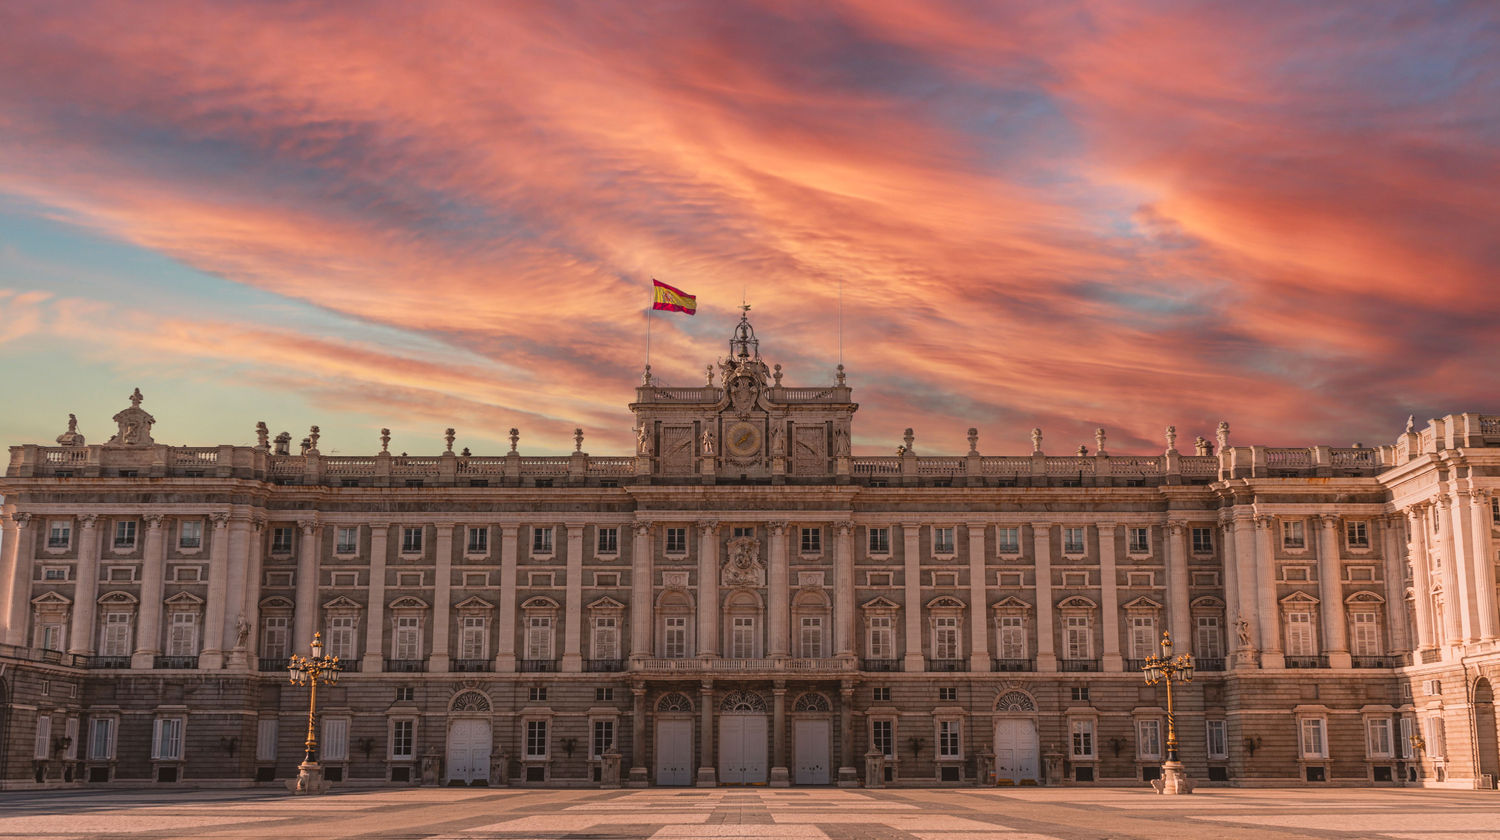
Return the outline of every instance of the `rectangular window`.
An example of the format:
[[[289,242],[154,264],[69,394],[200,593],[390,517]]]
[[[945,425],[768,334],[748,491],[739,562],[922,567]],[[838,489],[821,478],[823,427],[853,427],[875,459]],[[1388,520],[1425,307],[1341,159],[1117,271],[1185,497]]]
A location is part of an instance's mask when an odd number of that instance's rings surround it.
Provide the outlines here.
[[[180,760],[182,757],[184,718],[159,718],[154,721],[153,744],[151,758],[157,760]]]
[[[731,657],[738,659],[755,658],[755,618],[748,616],[737,616],[732,619],[731,626]]]
[[[49,525],[49,530],[47,548],[66,548],[70,547],[71,525],[70,521],[51,521]]]
[[[410,702],[414,701],[414,687],[408,686],[396,687],[395,694],[395,702]]]
[[[466,554],[488,554],[488,527],[468,527],[467,534]]]
[[[669,554],[686,554],[687,548],[686,527],[667,527],[665,531],[665,552]]]
[[[273,527],[271,534],[271,545],[270,549],[272,553],[290,553],[293,548],[293,535],[294,529],[290,527]]]
[[[332,762],[346,761],[348,757],[348,734],[349,722],[348,718],[337,717],[323,718],[320,760]]]
[[[548,741],[547,734],[548,724],[546,720],[538,721],[534,720],[526,722],[526,758],[531,759],[543,759],[547,757],[548,751]]]
[[[336,541],[335,552],[339,554],[353,554],[357,552],[358,546],[358,527],[337,527],[336,532]]]
[[[800,528],[800,550],[802,554],[820,554],[822,550],[821,547],[821,534],[822,532],[820,528]]]
[[[1064,527],[1063,532],[1063,553],[1068,554],[1083,554],[1085,550],[1085,539],[1084,535],[1085,529],[1081,527]]]
[[[1154,616],[1130,616],[1130,630],[1131,659],[1144,659],[1157,653],[1157,638]]]
[[[259,718],[257,729],[256,760],[262,762],[276,761],[277,756],[277,742],[279,734],[279,722],[277,718]]]
[[[619,554],[619,529],[615,527],[602,528],[597,529],[597,537],[596,554],[603,555]]]
[[[529,617],[527,631],[527,658],[535,660],[549,660],[553,658],[552,630],[552,617],[547,615],[534,615]]]
[[[356,656],[356,618],[352,616],[330,616],[327,643],[328,655],[337,656],[342,660],[353,660]]]
[[[1067,616],[1064,623],[1066,659],[1084,660],[1093,659],[1092,654],[1090,624],[1087,616]]]
[[[1492,517],[1492,523],[1496,525],[1500,525],[1500,496],[1492,496],[1490,504]]]
[[[202,548],[203,522],[199,520],[179,521],[179,547],[185,549]]]
[[[613,615],[594,616],[593,623],[592,654],[595,659],[614,659],[619,658],[619,641],[618,618]]]
[[[597,760],[601,758],[613,746],[615,721],[611,720],[595,720],[593,723],[590,750],[590,757]]]
[[[1131,527],[1127,529],[1128,531],[1128,552],[1132,554],[1148,554],[1150,549],[1148,528],[1142,527]]]
[[[90,723],[89,759],[96,761],[105,761],[114,758],[116,719],[107,717],[93,718]]]
[[[731,532],[731,536],[736,539],[741,538],[749,538],[753,539],[755,536],[755,530],[753,526],[734,526]]]
[[[885,527],[868,529],[868,554],[890,554],[890,529]]]
[[[1213,551],[1213,528],[1206,528],[1195,527],[1191,529],[1192,554],[1211,554]]]
[[[44,760],[49,758],[51,743],[51,717],[47,715],[38,715],[36,722],[34,749],[34,758]]]
[[[1091,759],[1095,758],[1094,747],[1094,721],[1090,719],[1075,719],[1070,722],[1072,754],[1074,759]]]
[[[58,651],[63,650],[63,625],[55,623],[41,624],[40,631],[39,645],[43,650]]]
[[[1302,549],[1306,547],[1304,523],[1299,520],[1283,520],[1282,524],[1282,541],[1284,549]]]
[[[1325,736],[1325,721],[1321,718],[1304,718],[1300,721],[1301,739],[1301,754],[1303,758],[1327,758],[1327,748]]]
[[[1387,718],[1371,718],[1366,721],[1367,735],[1367,749],[1369,758],[1394,758],[1392,739],[1392,721]]]
[[[1019,528],[1013,527],[999,527],[997,531],[998,552],[1008,554],[1019,554]]]
[[[554,544],[553,540],[554,530],[551,526],[545,527],[534,527],[532,531],[532,553],[540,555],[551,555],[554,551]]]
[[[666,617],[665,619],[663,655],[667,658],[677,659],[684,658],[688,655],[687,640],[687,617]]]
[[[1196,654],[1200,657],[1212,659],[1222,658],[1222,640],[1219,616],[1199,616],[1196,620],[1197,637],[1196,642],[1197,647]]]
[[[1286,654],[1290,656],[1307,657],[1317,655],[1314,637],[1312,613],[1303,609],[1286,613],[1286,629],[1287,645]]]
[[[100,655],[117,657],[130,655],[131,614],[123,612],[109,612],[104,614],[101,632]]]
[[[1160,721],[1153,719],[1149,720],[1136,720],[1138,757],[1143,760],[1159,760],[1162,754],[1161,747],[1161,726]]]
[[[390,756],[392,760],[412,760],[414,752],[414,734],[415,722],[411,720],[393,720],[391,728]]]
[[[1367,522],[1361,521],[1348,521],[1345,525],[1347,547],[1354,549],[1366,549],[1370,547]]]
[[[174,612],[171,617],[167,649],[167,656],[192,656],[197,654],[197,635],[198,614],[193,612]]]
[[[873,750],[880,753],[888,759],[895,759],[894,721],[888,720],[871,720],[871,741]]]
[[[44,581],[66,581],[68,578],[68,567],[56,566],[50,566],[48,567],[43,567],[43,572],[42,576]]]
[[[1209,759],[1228,759],[1227,740],[1227,725],[1225,720],[1210,719],[1205,721],[1206,731],[1206,751]]]
[[[938,759],[943,760],[953,760],[961,758],[961,731],[960,722],[956,720],[944,720],[938,722]]]
[[[422,552],[423,546],[423,538],[424,528],[420,526],[414,527],[402,527],[402,538],[401,553],[418,553]]]
[[[1409,759],[1414,758],[1412,740],[1415,730],[1415,719],[1403,716],[1398,721],[1398,737],[1394,745],[1398,758]]]
[[[401,660],[414,660],[422,658],[422,653],[420,619],[416,616],[399,616],[395,618],[394,637],[394,658]]]
[[[871,616],[868,620],[868,655],[870,659],[887,660],[895,658],[894,639],[892,620],[889,616]]]
[[[952,554],[956,553],[955,527],[933,527],[933,534],[934,541],[933,550],[935,554]]]
[[[487,658],[487,620],[482,616],[464,616],[461,620],[459,646],[460,658],[470,660],[481,660]]]
[[[938,692],[938,700],[941,702],[957,702],[957,687],[939,687]]]
[[[1029,658],[1028,645],[1023,616],[1014,615],[1010,616],[1001,616],[999,620],[999,638],[998,649],[1000,653],[1000,658],[1010,660],[1024,660]]]
[[[953,660],[960,658],[959,631],[959,621],[957,617],[951,616],[939,616],[934,619],[933,655],[935,659],[944,660]]]
[[[1429,757],[1433,759],[1441,759],[1446,757],[1446,728],[1444,718],[1437,716],[1425,718],[1425,749]]]
[[[800,618],[799,645],[799,656],[804,659],[819,658],[823,656],[823,623],[821,617],[811,617],[805,616]]]
[[[547,687],[530,687],[528,690],[528,702],[537,702],[546,701],[548,698]]]
[[[1381,651],[1378,614],[1370,611],[1353,612],[1350,616],[1352,627],[1352,653],[1356,656],[1379,656]]]
[[[1071,686],[1069,690],[1071,701],[1086,702],[1090,699],[1089,686]]]
[[[287,659],[290,655],[289,644],[289,616],[267,616],[263,621],[263,631],[262,646],[260,654],[261,658]]]
[[[136,541],[137,525],[136,521],[117,521],[115,524],[114,539],[113,543],[115,548],[120,549],[134,548]]]
[[[595,700],[602,702],[612,702],[614,699],[614,687],[595,687]]]
[[[891,689],[888,687],[876,687],[872,689],[872,702],[891,702]]]

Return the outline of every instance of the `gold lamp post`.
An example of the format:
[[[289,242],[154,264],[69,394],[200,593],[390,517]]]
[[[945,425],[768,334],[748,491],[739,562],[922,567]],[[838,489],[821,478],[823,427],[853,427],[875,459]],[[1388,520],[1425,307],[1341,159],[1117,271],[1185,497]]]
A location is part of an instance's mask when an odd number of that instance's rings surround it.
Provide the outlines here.
[[[288,781],[288,789],[297,794],[325,793],[328,788],[317,760],[316,717],[316,698],[318,684],[335,685],[342,667],[337,656],[323,656],[323,646],[320,633],[315,633],[311,646],[311,657],[296,655],[291,656],[288,665],[289,677],[291,685],[310,686],[308,721],[304,760],[299,767],[299,775],[294,779]]]
[[[1167,756],[1162,768],[1162,777],[1153,785],[1160,794],[1182,794],[1191,793],[1192,787],[1179,758],[1175,726],[1175,718],[1172,685],[1173,681],[1192,682],[1194,667],[1190,653],[1172,657],[1172,644],[1169,632],[1164,631],[1161,644],[1162,656],[1148,656],[1143,668],[1146,684],[1151,686],[1165,682],[1167,695]]]

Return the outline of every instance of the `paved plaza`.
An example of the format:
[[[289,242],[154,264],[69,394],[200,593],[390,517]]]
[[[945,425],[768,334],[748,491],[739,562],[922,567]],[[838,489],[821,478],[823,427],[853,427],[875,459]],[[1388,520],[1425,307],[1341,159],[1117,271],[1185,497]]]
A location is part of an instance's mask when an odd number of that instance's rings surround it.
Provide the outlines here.
[[[1402,840],[1451,840],[1500,837],[1500,792],[1392,790],[1207,790],[1188,797],[1161,797],[1144,790],[1109,789],[781,790],[730,788],[707,790],[660,789],[632,791],[479,789],[350,790],[322,797],[293,797],[260,791],[177,791],[0,793],[0,838],[158,838],[365,837],[479,840],[654,838],[893,840],[1101,840],[1105,838],[1398,838]]]

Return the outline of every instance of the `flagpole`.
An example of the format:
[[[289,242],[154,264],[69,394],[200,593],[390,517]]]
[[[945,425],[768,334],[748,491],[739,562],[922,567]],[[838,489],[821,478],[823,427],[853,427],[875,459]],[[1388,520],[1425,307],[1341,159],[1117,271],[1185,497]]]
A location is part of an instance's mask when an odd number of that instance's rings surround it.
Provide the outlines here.
[[[838,290],[839,300],[839,328],[838,330],[839,342],[838,348],[839,352],[839,364],[841,367],[844,361],[843,354],[844,309],[843,296],[843,286],[842,277],[840,277]]]
[[[653,306],[648,306],[646,313],[647,327],[646,336],[646,371],[649,375],[650,364],[651,330]]]

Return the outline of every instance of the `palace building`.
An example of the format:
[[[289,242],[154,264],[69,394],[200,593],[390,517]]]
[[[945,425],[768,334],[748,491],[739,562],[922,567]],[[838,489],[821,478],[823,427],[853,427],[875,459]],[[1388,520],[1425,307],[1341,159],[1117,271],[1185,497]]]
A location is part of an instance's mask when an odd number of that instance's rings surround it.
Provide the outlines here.
[[[1159,454],[1113,454],[1101,428],[1092,451],[1048,455],[1039,429],[1028,453],[988,456],[970,429],[967,452],[931,456],[909,430],[896,456],[851,456],[855,401],[841,365],[829,385],[786,386],[743,317],[704,386],[664,387],[647,371],[634,391],[635,453],[600,458],[578,447],[570,456],[523,456],[514,429],[509,453],[483,456],[448,449],[435,455],[391,454],[323,456],[316,426],[298,448],[260,423],[257,446],[184,447],[158,442],[137,390],[108,441],[89,444],[72,423],[54,445],[13,445],[5,478],[0,570],[0,774],[4,787],[283,783],[301,762],[309,691],[287,684],[288,655],[307,652],[315,631],[345,666],[339,685],[319,689],[319,758],[334,784],[698,785],[1139,785],[1158,776],[1169,736],[1165,690],[1141,678],[1164,633],[1197,664],[1193,682],[1174,686],[1175,728],[1184,764],[1197,785],[1491,785],[1500,771],[1493,683],[1500,679],[1500,618],[1496,590],[1500,417],[1458,413],[1405,428],[1391,445],[1274,447],[1232,444],[1227,423],[1180,451],[1172,428]]]

